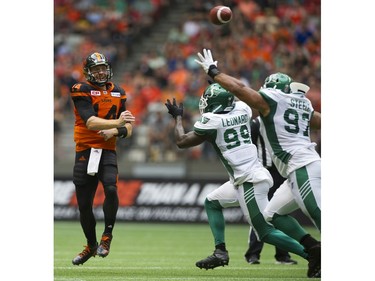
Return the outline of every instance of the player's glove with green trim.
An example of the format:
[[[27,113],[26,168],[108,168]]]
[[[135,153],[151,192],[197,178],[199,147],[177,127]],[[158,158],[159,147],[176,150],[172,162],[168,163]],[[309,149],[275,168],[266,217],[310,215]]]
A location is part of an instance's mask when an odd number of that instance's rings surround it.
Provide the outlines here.
[[[177,116],[183,116],[183,103],[180,103],[178,107],[175,98],[173,98],[173,102],[172,104],[168,98],[167,101],[165,104],[168,110],[168,113],[172,115],[172,117],[176,119]]]

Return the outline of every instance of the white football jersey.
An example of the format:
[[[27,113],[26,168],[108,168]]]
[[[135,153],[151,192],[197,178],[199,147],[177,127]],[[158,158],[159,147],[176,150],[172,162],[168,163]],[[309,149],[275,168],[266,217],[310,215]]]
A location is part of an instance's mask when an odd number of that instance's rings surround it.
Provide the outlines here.
[[[235,107],[230,112],[222,114],[217,114],[209,112],[202,114],[201,120],[197,121],[194,125],[194,132],[199,135],[205,135],[210,141],[229,174],[231,182],[235,185],[240,185],[245,182],[249,181],[254,183],[266,180],[273,184],[272,178],[268,171],[262,166],[258,159],[256,146],[251,141],[251,133],[250,122],[252,115],[252,110],[248,105],[241,101],[235,101]]]
[[[282,177],[287,177],[291,172],[312,162],[319,160],[321,159],[315,148],[316,144],[310,141],[310,122],[314,110],[310,101],[303,93],[294,93],[286,94],[277,89],[269,89],[260,89],[260,93],[269,105],[271,110],[270,114],[266,117],[261,116],[261,121],[260,131],[271,154],[273,161]]]

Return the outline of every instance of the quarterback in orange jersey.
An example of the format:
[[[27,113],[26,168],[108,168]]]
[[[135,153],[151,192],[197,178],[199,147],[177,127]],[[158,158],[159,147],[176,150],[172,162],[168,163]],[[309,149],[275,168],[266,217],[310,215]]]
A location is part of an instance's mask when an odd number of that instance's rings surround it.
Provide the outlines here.
[[[75,121],[74,132],[74,140],[76,144],[76,153],[73,177],[80,216],[80,221],[87,243],[83,251],[72,260],[73,265],[79,265],[84,263],[90,258],[97,255],[105,258],[109,253],[113,230],[119,203],[117,189],[118,172],[116,148],[117,138],[126,138],[131,136],[135,118],[130,111],[126,110],[126,95],[125,90],[110,81],[113,75],[111,65],[103,54],[96,52],[89,55],[83,63],[83,72],[87,81],[75,84],[71,89],[71,96],[74,106]],[[102,234],[100,243],[97,242],[96,229],[96,220],[93,213],[93,201],[99,181],[103,184],[105,199],[103,203],[104,221],[104,230]]]

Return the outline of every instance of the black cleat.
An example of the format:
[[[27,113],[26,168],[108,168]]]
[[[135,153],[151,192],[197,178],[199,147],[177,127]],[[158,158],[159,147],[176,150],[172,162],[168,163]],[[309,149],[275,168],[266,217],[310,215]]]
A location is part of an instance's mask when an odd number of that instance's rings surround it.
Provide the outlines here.
[[[102,235],[101,241],[98,248],[97,247],[97,252],[98,256],[105,258],[109,253],[110,249],[110,245],[113,237],[112,234],[107,233]]]
[[[213,255],[209,256],[206,258],[197,262],[196,261],[196,266],[202,269],[203,268],[207,269],[206,270],[215,268],[215,267],[228,265],[229,261],[229,258],[228,253],[229,252],[218,249],[215,249]]]
[[[287,256],[284,257],[278,258],[277,257],[275,264],[291,265],[295,265],[299,263],[298,262],[294,260]]]
[[[320,278],[321,276],[321,245],[320,243],[316,245],[305,251],[308,253],[308,269],[307,276],[310,278]]]
[[[97,246],[93,247],[89,247],[88,245],[83,247],[85,247],[85,248],[82,252],[77,255],[72,261],[73,265],[79,265],[85,263],[89,258],[94,257],[95,257],[97,248]]]
[[[249,257],[245,256],[245,260],[250,264],[260,264],[259,258],[255,255],[253,255]]]

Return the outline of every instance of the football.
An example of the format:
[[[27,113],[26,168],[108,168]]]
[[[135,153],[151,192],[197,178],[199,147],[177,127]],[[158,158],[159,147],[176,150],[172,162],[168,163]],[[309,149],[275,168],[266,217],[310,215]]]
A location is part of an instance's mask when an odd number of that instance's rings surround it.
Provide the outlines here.
[[[210,22],[216,25],[222,25],[230,22],[232,18],[232,12],[230,8],[226,6],[223,6],[219,5],[221,6],[216,6],[211,9],[209,15]]]

